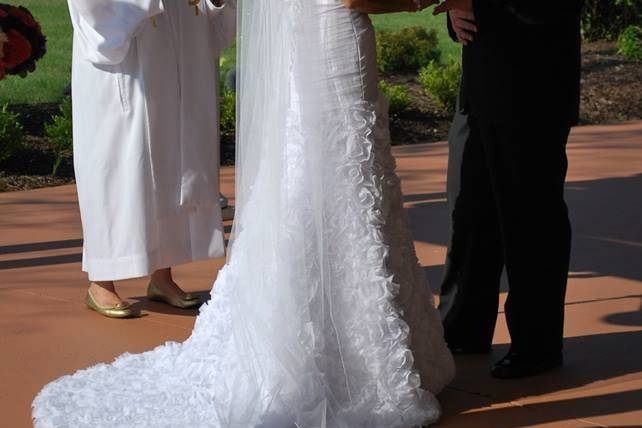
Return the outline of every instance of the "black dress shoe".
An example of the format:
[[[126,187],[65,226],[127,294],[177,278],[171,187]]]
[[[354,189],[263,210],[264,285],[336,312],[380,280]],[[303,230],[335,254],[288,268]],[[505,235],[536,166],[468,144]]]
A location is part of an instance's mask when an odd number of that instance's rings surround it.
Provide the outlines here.
[[[491,372],[492,377],[500,379],[514,379],[538,375],[549,370],[562,366],[563,360],[561,353],[543,355],[532,355],[524,353],[519,353],[511,351],[503,358],[494,365]]]

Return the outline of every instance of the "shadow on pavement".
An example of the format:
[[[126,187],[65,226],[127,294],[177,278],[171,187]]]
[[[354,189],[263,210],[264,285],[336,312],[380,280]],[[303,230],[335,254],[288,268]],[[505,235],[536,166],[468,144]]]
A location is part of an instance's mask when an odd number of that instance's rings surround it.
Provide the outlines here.
[[[642,399],[642,390],[633,390],[586,397],[578,397],[528,404],[524,406],[512,406],[489,409],[483,411],[484,419],[488,421],[496,421],[497,425],[484,425],[488,427],[514,428],[532,426],[536,426],[563,421],[574,421],[575,425],[564,425],[562,426],[587,427],[606,427],[595,423],[589,423],[586,419],[624,413],[639,410]],[[641,428],[642,424],[621,425],[620,428]],[[475,426],[473,416],[471,416],[471,426]],[[447,423],[447,414],[443,420]],[[608,427],[616,428],[613,424]]]
[[[184,316],[195,317],[199,314],[199,309],[182,309],[173,307],[167,304],[151,301],[145,296],[137,296],[130,299],[138,303],[144,312]],[[191,293],[198,296],[204,304],[211,299],[210,290],[202,290],[204,291],[193,292]]]
[[[32,258],[18,259],[14,260],[0,261],[0,270],[45,266],[49,266],[81,262],[82,258],[82,253],[74,254],[51,256]]]
[[[490,406],[494,404],[516,402],[523,403],[525,398],[553,394],[591,385],[591,389],[583,391],[583,395],[590,395],[593,388],[604,387],[619,382],[626,376],[632,377],[642,372],[642,331],[589,335],[565,339],[565,367],[536,377],[512,381],[492,379],[489,375],[489,368],[493,361],[504,354],[508,350],[508,345],[498,345],[494,347],[492,356],[460,356],[456,357],[458,368],[458,377],[449,389],[485,400]],[[515,407],[490,409],[484,412],[502,413],[501,419],[514,421],[514,425],[502,423],[502,427],[530,426],[564,420],[606,415],[640,410],[642,406],[642,390],[629,391],[578,398],[559,398],[549,395],[540,399],[546,403],[525,404],[525,408],[536,412],[522,412],[520,407]],[[461,413],[467,411],[465,400],[453,400],[446,404],[449,413]]]
[[[573,251],[570,277],[581,278],[611,276],[625,278],[642,282],[642,174],[630,177],[614,178],[568,183],[566,195],[574,233]],[[447,247],[449,239],[449,211],[442,192],[434,194],[412,195],[406,201],[415,203],[407,210],[415,240]],[[438,267],[430,267],[428,274],[432,282],[442,280]],[[532,262],[536,266],[537,260]]]
[[[6,255],[30,252],[41,251],[64,249],[82,247],[83,243],[83,239],[75,239],[71,240],[52,241],[32,243],[12,245],[0,246],[0,255]]]

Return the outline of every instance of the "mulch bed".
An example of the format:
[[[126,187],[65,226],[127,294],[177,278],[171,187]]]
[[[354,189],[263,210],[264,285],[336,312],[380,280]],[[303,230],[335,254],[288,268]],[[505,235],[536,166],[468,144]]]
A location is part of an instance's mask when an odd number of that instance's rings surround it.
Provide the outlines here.
[[[642,118],[642,63],[631,61],[617,54],[615,44],[607,42],[595,42],[584,46],[583,53],[583,70],[581,104],[581,124],[591,124],[622,121],[638,120]]]
[[[54,159],[53,151],[47,140],[40,135],[28,135],[19,151],[12,157],[0,165],[0,192],[10,191],[27,190],[73,183],[74,179],[73,170],[73,159],[70,152],[64,158],[55,177],[51,175]],[[29,126],[42,127],[42,123],[25,124],[25,129]]]
[[[580,124],[593,124],[635,120],[642,119],[642,63],[631,61],[617,54],[615,43],[600,41],[601,42],[586,43],[583,48],[583,67]],[[391,132],[393,145],[422,143],[447,140],[452,114],[440,108],[424,92],[414,75],[383,76],[390,83],[407,85],[414,100],[412,109],[392,119]]]
[[[388,83],[396,85],[402,84],[408,87],[409,93],[413,101],[410,109],[391,118],[390,125],[391,137],[393,145],[415,144],[439,141],[444,141],[447,137],[453,113],[439,107],[425,92],[417,80],[416,74],[404,75],[382,76]]]
[[[642,63],[629,61],[617,54],[614,43],[608,42],[586,43],[584,47],[581,105],[581,124],[604,123],[642,119]],[[11,110],[19,113],[28,134],[24,147],[12,158],[0,165],[0,192],[29,189],[73,183],[73,172],[71,154],[65,159],[57,177],[51,177],[50,173],[53,160],[51,149],[43,135],[43,127],[59,109],[56,104],[12,105]],[[413,99],[413,105],[409,110],[393,118],[391,122],[391,132],[393,145],[426,143],[446,140],[452,114],[438,107],[423,91],[414,75],[391,75],[382,77],[391,84],[406,84]],[[227,164],[233,163],[233,148],[229,141],[222,147],[222,161]]]

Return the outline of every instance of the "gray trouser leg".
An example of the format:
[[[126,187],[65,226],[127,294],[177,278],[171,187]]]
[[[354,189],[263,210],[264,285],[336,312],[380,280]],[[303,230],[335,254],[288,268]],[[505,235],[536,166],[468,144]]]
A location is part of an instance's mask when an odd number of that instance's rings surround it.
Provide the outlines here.
[[[452,241],[453,231],[453,214],[455,207],[455,202],[460,192],[461,186],[461,169],[465,146],[470,134],[470,129],[468,123],[468,116],[463,111],[460,106],[460,99],[458,99],[456,112],[449,133],[448,141],[449,151],[447,178],[447,194],[449,215],[450,238]],[[457,285],[456,281],[448,281],[447,277],[451,274],[450,263],[447,258],[446,263],[444,280],[441,291],[439,310],[443,320],[452,307],[457,290]],[[449,246],[449,253],[452,243],[450,241]]]

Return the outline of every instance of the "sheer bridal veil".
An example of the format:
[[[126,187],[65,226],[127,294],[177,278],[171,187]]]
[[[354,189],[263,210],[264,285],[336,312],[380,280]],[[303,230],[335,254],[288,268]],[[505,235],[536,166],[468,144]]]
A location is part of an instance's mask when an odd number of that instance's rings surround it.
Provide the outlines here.
[[[267,0],[245,0],[240,3],[238,49],[238,124],[236,190],[237,218],[235,222],[228,266],[223,274],[232,276],[231,307],[233,331],[243,375],[241,379],[231,379],[230,390],[243,399],[231,400],[233,426],[255,426],[266,413],[289,420],[265,422],[269,426],[289,426],[294,415],[302,426],[318,426],[318,417],[324,410],[326,393],[314,356],[325,337],[315,329],[330,322],[323,310],[323,227],[319,205],[323,203],[321,165],[323,161],[321,131],[324,127],[324,108],[330,101],[324,88],[323,61],[315,1]]]
[[[374,152],[387,149],[376,146],[376,100],[365,101],[362,90],[349,88],[359,71],[355,32],[350,13],[338,0],[241,0],[239,21],[237,94],[238,102],[236,197],[237,211],[228,263],[218,280],[230,284],[230,308],[238,374],[225,380],[231,400],[220,408],[231,427],[378,427],[409,426],[436,419],[439,409],[431,393],[424,390],[409,348],[409,328],[393,301],[400,288],[385,265],[389,250],[383,236],[384,220],[390,208],[380,189],[389,184],[398,189],[392,162],[381,164]],[[416,311],[430,312],[431,297],[427,293],[417,297]]]

